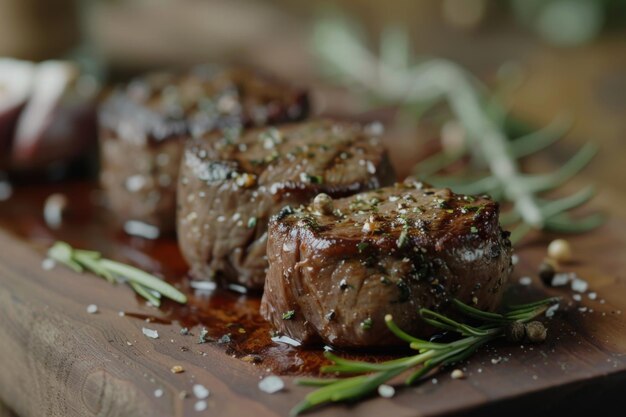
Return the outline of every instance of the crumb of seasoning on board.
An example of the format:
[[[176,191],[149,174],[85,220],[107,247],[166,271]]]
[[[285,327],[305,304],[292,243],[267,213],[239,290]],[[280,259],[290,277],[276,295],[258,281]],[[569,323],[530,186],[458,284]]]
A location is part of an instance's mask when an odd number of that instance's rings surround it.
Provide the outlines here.
[[[94,304],[91,304],[86,307],[86,309],[87,313],[91,314],[95,314],[98,313],[98,306]]]
[[[554,287],[563,286],[567,284],[570,280],[570,274],[566,273],[556,273],[553,277],[551,282],[551,286]]]
[[[198,400],[194,405],[194,410],[197,412],[205,411],[207,408],[207,402],[203,400]]]
[[[556,261],[561,263],[565,263],[569,262],[572,258],[572,252],[571,247],[568,241],[563,239],[557,239],[550,242],[547,250],[548,256]]]
[[[188,328],[186,327],[184,327],[180,329],[180,334],[183,335],[189,335],[190,333]]]
[[[164,393],[163,389],[159,388],[154,391],[154,395],[157,399],[158,398],[162,397]]]
[[[285,320],[290,320],[294,318],[295,314],[295,310],[290,310],[288,311],[283,313],[282,315],[282,319]]]
[[[208,337],[208,331],[206,328],[202,328],[199,335],[199,339],[198,343],[201,344],[203,344],[207,342],[208,340],[207,335]]]
[[[54,260],[50,258],[47,258],[43,260],[41,265],[42,269],[48,271],[48,270],[52,270],[56,265],[56,263]]]
[[[545,316],[549,318],[554,316],[560,305],[557,303],[548,308],[545,313]]]
[[[244,356],[241,359],[242,361],[250,363],[259,363],[263,361],[262,356],[249,354]]]
[[[379,395],[384,398],[392,398],[395,394],[395,388],[392,386],[385,384],[380,384],[377,390]]]
[[[454,379],[461,379],[465,378],[465,373],[460,369],[454,369],[451,373],[451,378]]]
[[[43,212],[43,216],[46,223],[50,228],[55,229],[59,228],[62,222],[63,214],[67,206],[68,202],[67,198],[65,195],[57,193],[52,194],[45,200]]]
[[[159,337],[158,331],[151,329],[143,327],[142,330],[142,332],[146,337],[154,339],[158,339]]]
[[[271,375],[264,378],[259,382],[258,387],[261,391],[269,394],[273,394],[282,390],[285,385],[283,380],[279,376]]]
[[[525,327],[526,333],[528,340],[534,343],[539,343],[545,341],[547,334],[547,330],[541,322],[537,321],[533,321],[526,324]]]
[[[204,385],[200,384],[194,384],[192,388],[193,393],[196,398],[202,400],[208,398],[210,394],[210,391]]]
[[[572,290],[577,292],[582,293],[586,292],[588,288],[588,284],[586,281],[579,278],[575,278],[572,282],[571,284],[571,288]]]
[[[184,368],[180,365],[175,365],[170,368],[171,372],[175,374],[182,373],[184,372]]]

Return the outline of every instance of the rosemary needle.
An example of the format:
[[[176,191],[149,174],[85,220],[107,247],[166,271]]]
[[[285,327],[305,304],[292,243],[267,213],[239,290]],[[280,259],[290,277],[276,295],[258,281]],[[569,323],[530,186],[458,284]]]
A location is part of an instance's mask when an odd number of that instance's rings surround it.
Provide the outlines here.
[[[161,296],[183,304],[187,302],[187,297],[181,292],[160,278],[132,266],[104,258],[99,252],[76,249],[64,242],[56,242],[48,251],[48,257],[67,266],[77,272],[89,271],[106,279],[111,283],[120,282],[127,282],[135,292],[156,306],[160,305]]]
[[[373,363],[343,359],[330,352],[325,352],[324,356],[335,363],[322,368],[321,372],[341,374],[357,375],[339,379],[298,379],[297,384],[318,387],[315,391],[308,394],[305,399],[291,410],[291,415],[294,416],[318,406],[335,402],[354,401],[374,393],[379,386],[408,371],[413,371],[404,382],[408,385],[412,385],[438,368],[462,361],[468,357],[484,344],[497,338],[504,336],[509,325],[514,322],[527,323],[545,312],[549,305],[557,302],[556,297],[527,304],[511,306],[502,314],[486,312],[467,305],[458,300],[453,300],[452,306],[462,314],[480,323],[478,327],[456,321],[429,309],[420,309],[421,318],[434,327],[458,334],[459,339],[446,343],[430,342],[413,337],[399,328],[390,314],[385,317],[385,322],[392,333],[409,344],[410,348],[419,352],[415,355],[378,363]]]
[[[559,117],[546,128],[512,140],[511,130],[507,128],[507,112],[494,94],[481,84],[465,69],[454,62],[435,58],[407,65],[410,61],[407,32],[399,29],[389,38],[382,37],[379,57],[370,51],[353,23],[339,17],[320,20],[314,31],[314,45],[322,62],[339,81],[343,81],[381,102],[400,106],[399,110],[421,116],[422,110],[415,111],[425,105],[431,106],[445,101],[454,118],[463,126],[465,143],[458,150],[437,153],[420,162],[416,168],[416,175],[437,187],[448,187],[460,194],[490,194],[494,199],[510,203],[510,211],[503,216],[508,226],[517,225],[512,231],[513,244],[533,230],[578,233],[594,230],[603,223],[604,217],[597,214],[575,220],[569,216],[571,210],[585,203],[593,197],[593,190],[587,189],[559,200],[544,200],[539,193],[557,189],[580,171],[591,161],[597,150],[595,145],[588,143],[556,171],[545,174],[527,174],[522,169],[520,159],[538,152],[553,144],[569,130],[572,120],[567,117]],[[455,177],[436,175],[463,158],[468,159],[472,168],[483,167],[480,178],[468,178],[463,172]],[[406,54],[399,60],[397,54]],[[398,67],[397,62],[405,63]]]

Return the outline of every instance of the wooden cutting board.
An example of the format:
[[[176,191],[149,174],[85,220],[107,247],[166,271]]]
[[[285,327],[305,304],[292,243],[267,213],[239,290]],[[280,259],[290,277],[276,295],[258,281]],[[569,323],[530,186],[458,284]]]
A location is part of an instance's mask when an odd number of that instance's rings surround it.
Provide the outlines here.
[[[11,199],[0,204],[0,398],[21,417],[40,416],[284,416],[310,389],[293,385],[294,376],[316,374],[323,360],[320,349],[300,349],[269,339],[269,327],[258,314],[259,296],[223,291],[193,294],[187,307],[167,303],[159,310],[145,306],[126,285],[113,286],[90,274],[78,274],[59,266],[50,271],[42,268],[46,247],[59,238],[79,247],[99,250],[109,256],[161,274],[191,294],[192,290],[183,278],[186,269],[173,240],[147,241],[116,233],[105,211],[99,206],[100,196],[91,183],[77,182],[52,185],[18,187]],[[542,345],[518,346],[498,344],[483,349],[462,366],[468,378],[452,381],[447,370],[415,387],[399,389],[393,399],[374,398],[351,406],[340,405],[323,408],[310,415],[357,416],[439,416],[455,413],[482,415],[495,412],[516,415],[531,412],[542,415],[550,411],[578,415],[626,402],[622,394],[626,388],[626,258],[624,254],[626,234],[625,210],[617,210],[623,197],[605,192],[593,202],[594,207],[608,207],[609,223],[593,233],[571,238],[577,260],[563,270],[575,272],[591,286],[580,302],[574,300],[571,288],[544,288],[535,272],[544,255],[548,236],[518,249],[519,262],[507,297],[520,301],[555,295],[564,297],[559,312],[549,323],[548,340]],[[56,191],[70,198],[63,226],[55,230],[46,226],[41,214],[45,198]],[[258,381],[267,374],[280,374],[287,386],[283,392],[271,395],[259,391]],[[211,391],[206,412],[194,411],[193,384],[202,384]],[[205,326],[214,341],[198,344],[198,333]],[[159,339],[149,339],[142,334],[142,327],[158,330]],[[372,359],[384,356],[349,353],[350,357]],[[531,276],[531,286],[518,284],[521,276]],[[95,303],[100,312],[88,315],[86,306]],[[184,367],[184,373],[174,374],[170,370],[175,364]],[[181,335],[180,328],[187,325],[193,335]],[[587,293],[597,293],[593,301]]]

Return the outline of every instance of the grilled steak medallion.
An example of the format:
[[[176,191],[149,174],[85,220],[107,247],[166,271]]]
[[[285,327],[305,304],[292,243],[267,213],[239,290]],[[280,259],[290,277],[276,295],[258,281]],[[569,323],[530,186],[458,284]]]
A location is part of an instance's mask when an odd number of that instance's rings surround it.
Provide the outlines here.
[[[108,195],[110,205],[122,220],[136,220],[157,227],[163,232],[173,231],[175,226],[175,192],[180,160],[186,140],[210,131],[236,129],[299,120],[308,114],[308,100],[305,92],[239,67],[201,66],[183,74],[155,73],[135,80],[112,94],[101,108],[99,117],[102,167],[101,182]]]
[[[380,140],[366,128],[352,123],[317,120],[280,127],[250,130],[242,135],[212,135],[189,143],[182,161],[178,192],[178,237],[181,250],[190,267],[193,276],[202,279],[216,278],[224,283],[236,283],[252,289],[261,289],[265,280],[267,225],[270,216],[277,213],[283,206],[306,204],[319,193],[340,197],[390,184],[394,181],[394,175]]]
[[[498,204],[487,198],[458,195],[447,189],[435,189],[418,182],[408,180],[390,187],[366,192],[331,202],[333,210],[322,210],[315,205],[284,211],[270,220],[267,252],[269,267],[261,308],[262,315],[280,332],[305,344],[325,343],[340,347],[370,347],[402,344],[387,328],[384,320],[385,314],[391,314],[398,326],[412,335],[428,337],[433,331],[419,319],[418,308],[432,308],[445,312],[452,296],[481,309],[492,310],[498,306],[506,282],[512,270],[510,242],[498,224]]]

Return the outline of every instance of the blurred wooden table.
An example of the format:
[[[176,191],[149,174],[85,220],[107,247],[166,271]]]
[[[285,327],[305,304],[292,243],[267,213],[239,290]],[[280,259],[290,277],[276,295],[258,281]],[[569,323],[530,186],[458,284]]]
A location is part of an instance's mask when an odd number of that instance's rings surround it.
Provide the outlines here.
[[[583,141],[592,140],[602,145],[602,151],[578,182],[596,181],[602,190],[593,204],[593,208],[604,208],[613,217],[608,228],[588,239],[582,236],[572,240],[582,259],[581,270],[596,278],[595,285],[606,290],[607,304],[620,305],[625,271],[621,255],[626,247],[624,229],[626,222],[626,165],[622,160],[626,146],[626,59],[624,33],[613,33],[588,46],[572,49],[556,49],[543,45],[537,39],[507,26],[504,21],[501,26],[496,25],[472,34],[425,25],[417,29],[415,50],[421,54],[442,56],[456,60],[467,66],[482,78],[491,79],[502,62],[514,60],[527,70],[528,77],[522,88],[509,97],[514,113],[536,125],[546,124],[562,111],[570,111],[576,120],[574,129],[562,143],[547,152],[547,159],[557,164],[571,154]],[[347,97],[343,90],[326,86],[316,75],[314,59],[303,45],[307,38],[306,27],[288,42],[280,44],[267,43],[263,49],[255,45],[236,52],[251,62],[291,79],[314,86],[318,100],[325,112],[362,110],[362,105]],[[405,173],[419,153],[419,138],[398,135],[395,139],[392,155],[397,165],[403,167]],[[416,400],[410,391],[405,393],[393,403],[396,411],[409,415]],[[610,347],[609,352],[626,349],[618,334],[611,335],[610,330],[620,327],[607,325],[602,328],[613,338],[600,341]],[[352,411],[364,411],[371,406],[371,410],[381,412],[390,408],[379,400],[374,403],[365,403]],[[534,262],[542,258],[543,246],[533,246],[525,254]],[[575,353],[596,354],[591,343],[584,339],[584,347],[571,347]],[[203,48],[199,39],[194,45],[193,60],[203,60],[211,57],[196,53]],[[593,336],[596,329],[589,318],[581,326]],[[623,401],[607,386],[608,400]],[[531,274],[535,265],[527,261],[521,268]],[[574,355],[581,369],[586,370],[585,358]],[[555,400],[567,401],[554,388],[551,393]],[[427,412],[434,413],[441,403],[433,401]],[[480,389],[476,390],[475,403],[490,400],[486,396],[479,399]],[[11,416],[0,404],[0,417]],[[569,385],[567,392],[575,395],[577,387]],[[598,261],[590,257],[594,250],[601,255]],[[276,408],[286,412],[287,404],[277,404]],[[574,336],[569,335],[567,340],[575,346]],[[280,403],[274,397],[265,402]],[[602,240],[605,232],[611,239]],[[341,408],[342,413],[348,414],[350,410]],[[331,414],[334,409],[326,409],[325,413]],[[449,400],[459,403],[458,397]],[[304,393],[299,388],[295,394]],[[250,392],[256,389],[251,385]]]

